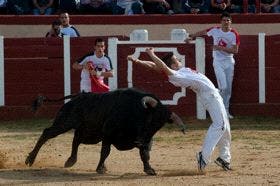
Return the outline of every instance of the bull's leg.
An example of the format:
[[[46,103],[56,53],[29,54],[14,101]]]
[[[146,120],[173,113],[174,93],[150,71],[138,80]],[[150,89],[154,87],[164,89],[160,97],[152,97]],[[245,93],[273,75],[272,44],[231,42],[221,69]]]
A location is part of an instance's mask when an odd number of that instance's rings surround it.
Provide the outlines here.
[[[150,144],[146,144],[142,146],[139,148],[140,156],[144,166],[144,172],[149,175],[156,175],[156,173],[154,169],[150,166],[149,162],[150,158],[150,154],[151,146],[152,142],[148,143]]]
[[[103,141],[102,142],[102,146],[101,151],[100,160],[96,169],[96,172],[100,174],[104,174],[107,170],[105,165],[104,163],[107,157],[109,156],[111,148],[111,143],[107,143]]]
[[[65,163],[64,167],[71,167],[75,164],[77,160],[78,146],[80,145],[81,141],[80,134],[79,130],[76,130],[75,133],[72,144],[72,150],[71,155]]]
[[[53,127],[47,128],[45,129],[37,142],[34,148],[29,154],[26,159],[25,164],[29,166],[32,166],[39,151],[42,146],[46,141],[70,130],[71,129],[67,129],[56,126],[51,126]]]

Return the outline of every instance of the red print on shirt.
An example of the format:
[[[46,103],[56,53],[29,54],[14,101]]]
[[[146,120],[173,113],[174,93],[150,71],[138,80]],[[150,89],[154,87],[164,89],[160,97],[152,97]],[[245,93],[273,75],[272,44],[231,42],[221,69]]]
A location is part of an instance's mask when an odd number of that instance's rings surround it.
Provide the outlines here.
[[[226,47],[227,45],[228,44],[224,41],[222,40],[224,39],[221,39],[218,44],[218,46],[221,46]]]

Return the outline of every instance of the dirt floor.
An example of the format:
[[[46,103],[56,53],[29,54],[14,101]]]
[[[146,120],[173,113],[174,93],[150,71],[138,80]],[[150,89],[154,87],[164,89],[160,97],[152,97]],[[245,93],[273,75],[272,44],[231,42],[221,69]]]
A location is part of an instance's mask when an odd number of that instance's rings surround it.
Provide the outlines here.
[[[200,149],[207,127],[208,126],[197,129],[191,129],[184,135],[177,130],[163,129],[156,134],[153,143],[150,162],[152,166],[157,172],[157,176],[147,176],[143,171],[143,167],[139,155],[138,149],[134,149],[129,151],[119,151],[112,147],[111,153],[106,162],[108,173],[101,175],[96,173],[95,169],[99,160],[100,144],[94,145],[83,145],[79,146],[78,161],[72,168],[63,168],[64,163],[70,154],[73,131],[59,136],[47,142],[41,149],[33,166],[28,168],[24,163],[26,157],[28,153],[34,146],[42,131],[37,130],[29,133],[28,129],[23,130],[3,129],[0,128],[0,185],[91,185],[114,185],[118,186],[126,185],[130,186],[141,185],[233,185],[280,185],[280,130],[265,130],[258,127],[254,128],[246,129],[238,127],[232,130],[232,171],[224,171],[213,163],[210,163],[205,174],[201,174],[197,170],[195,155]],[[217,152],[215,151],[212,158],[216,158]],[[192,124],[196,125],[196,120]]]

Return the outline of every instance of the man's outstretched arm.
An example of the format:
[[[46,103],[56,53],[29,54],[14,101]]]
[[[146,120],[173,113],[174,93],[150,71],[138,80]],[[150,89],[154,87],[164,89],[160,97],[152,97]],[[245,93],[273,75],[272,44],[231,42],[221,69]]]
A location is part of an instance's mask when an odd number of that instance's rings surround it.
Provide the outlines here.
[[[148,68],[154,69],[155,70],[159,72],[160,70],[156,65],[154,62],[150,61],[141,60],[133,57],[134,56],[129,55],[128,57],[127,55],[127,60],[132,61],[132,62],[140,64]]]
[[[154,63],[160,71],[162,71],[166,73],[164,74],[171,75],[173,74],[172,68],[171,70],[158,56],[154,53],[154,48],[147,48],[146,51],[146,53],[150,56]]]

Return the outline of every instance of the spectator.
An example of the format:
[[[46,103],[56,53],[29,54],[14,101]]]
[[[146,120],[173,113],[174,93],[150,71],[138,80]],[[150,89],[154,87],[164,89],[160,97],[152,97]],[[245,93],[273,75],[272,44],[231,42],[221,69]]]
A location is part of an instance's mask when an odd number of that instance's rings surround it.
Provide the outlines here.
[[[256,13],[256,0],[248,0],[248,13]]]
[[[230,5],[230,0],[211,0],[210,12],[213,13],[221,13],[227,11],[225,12],[230,12],[230,8],[231,4]]]
[[[185,2],[185,0],[172,0],[174,1],[170,1],[169,3],[171,7],[171,8],[175,14],[179,14],[184,13],[183,7]]]
[[[261,0],[260,7],[261,5],[261,12],[264,13],[280,13],[280,9],[279,0]]]
[[[104,39],[98,38],[95,41],[94,52],[87,55],[83,57],[76,62],[72,65],[73,69],[78,70],[82,70],[81,74],[80,91],[83,92],[94,92],[99,93],[109,91],[109,87],[108,86],[104,84],[104,78],[113,77],[113,70],[110,58],[106,55],[105,54],[105,48],[106,48]]]
[[[172,14],[174,13],[172,9],[171,11],[171,7],[168,1],[166,0],[143,0],[143,6],[144,10],[146,13],[147,14]]]
[[[80,1],[81,0],[59,0],[58,7],[58,11],[59,13],[63,12],[67,12],[73,14],[77,13],[77,8]]]
[[[7,0],[0,0],[0,14],[7,14]]]
[[[244,10],[243,4],[243,0],[231,0],[231,12],[234,13],[245,13]],[[248,13],[255,13],[256,11],[256,9],[255,0],[248,0]]]
[[[26,14],[31,14],[32,10],[32,1],[30,0],[8,0],[7,3],[8,13],[11,14],[21,15]]]
[[[123,14],[128,15],[139,14],[143,14],[144,12],[142,5],[143,4],[139,1],[141,0],[117,0],[117,1],[112,3],[113,5],[113,14],[118,15]]]
[[[80,37],[80,35],[78,31],[74,26],[70,25],[70,19],[69,14],[65,12],[66,13],[60,13],[60,17],[59,18],[61,22],[62,26],[61,33],[63,35],[69,35],[71,37]]]
[[[186,0],[185,4],[184,5],[184,12],[186,13],[193,14],[208,13],[209,11],[209,6],[207,2],[206,1],[208,0]]]
[[[33,7],[34,5],[33,14],[36,15],[49,15],[53,14],[54,10],[53,8],[54,0],[33,0]]]
[[[51,30],[48,32],[47,33],[45,37],[62,37],[61,30],[61,22],[60,20],[56,20],[52,22]]]
[[[81,14],[112,14],[112,8],[111,1],[109,0],[81,0],[79,10]]]

